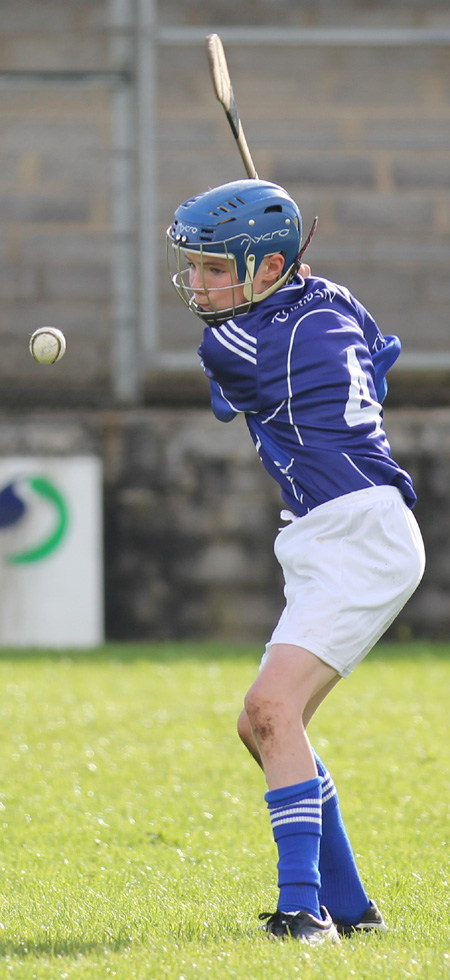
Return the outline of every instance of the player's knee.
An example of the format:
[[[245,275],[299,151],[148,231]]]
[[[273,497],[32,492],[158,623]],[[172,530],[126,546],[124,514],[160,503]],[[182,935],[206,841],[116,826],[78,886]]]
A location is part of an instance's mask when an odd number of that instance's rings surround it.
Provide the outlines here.
[[[244,708],[238,719],[237,727],[239,736],[242,742],[245,746],[258,765],[262,766],[261,758],[255,739],[245,708]]]
[[[239,736],[241,740],[251,753],[254,754],[256,750],[255,741],[252,726],[245,708],[244,708],[239,716],[237,726]]]
[[[277,712],[277,705],[273,703],[269,691],[251,688],[245,699],[245,710],[250,727],[258,744],[269,739],[273,736],[276,725]]]
[[[252,735],[251,728],[245,707],[240,714],[238,718],[237,724],[237,728],[238,734],[242,742],[247,746],[252,739]]]

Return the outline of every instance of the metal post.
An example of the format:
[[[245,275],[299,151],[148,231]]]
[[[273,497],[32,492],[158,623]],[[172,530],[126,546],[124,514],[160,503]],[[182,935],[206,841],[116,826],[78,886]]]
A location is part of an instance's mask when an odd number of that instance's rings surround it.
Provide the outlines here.
[[[134,222],[134,183],[135,136],[133,114],[134,100],[132,80],[125,81],[119,74],[112,91],[113,150],[111,175],[112,185],[113,254],[112,265],[113,319],[113,338],[111,358],[112,385],[115,399],[123,403],[132,403],[138,401],[140,396],[140,351],[137,306],[137,255]],[[111,51],[113,66],[119,72],[129,71],[133,58],[134,0],[111,0]]]
[[[157,232],[156,186],[157,180],[156,151],[156,5],[155,0],[137,0],[136,66],[137,84],[136,98],[137,142],[137,171],[138,189],[137,212],[138,239],[140,344],[142,369],[156,363],[158,352],[158,295],[156,274],[158,241]]]
[[[131,86],[118,86],[114,96],[117,149],[114,165],[114,210],[116,234],[113,287],[116,295],[116,317],[113,362],[113,380],[115,396],[121,401],[137,401],[142,399],[145,371],[152,367],[167,369],[197,366],[197,357],[188,351],[160,351],[158,305],[157,256],[160,246],[157,227],[156,76],[157,48],[174,45],[203,45],[205,35],[215,29],[210,25],[191,27],[158,27],[156,0],[111,0],[113,25],[116,32],[114,67],[135,68],[135,90],[133,95]],[[446,28],[353,29],[349,28],[269,28],[224,26],[219,29],[224,42],[238,45],[349,46],[450,46],[450,30]],[[428,368],[441,367],[449,352],[430,352],[426,364]],[[415,366],[416,357],[423,364],[421,353],[403,354],[401,368]]]

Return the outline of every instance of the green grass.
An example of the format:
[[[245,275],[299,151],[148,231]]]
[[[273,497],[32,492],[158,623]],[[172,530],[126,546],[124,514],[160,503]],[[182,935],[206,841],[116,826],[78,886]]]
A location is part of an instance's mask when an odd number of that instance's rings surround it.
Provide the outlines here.
[[[293,943],[271,944],[258,930],[257,913],[276,907],[275,851],[263,798],[264,779],[235,736],[235,720],[257,665],[260,650],[206,645],[111,646],[89,653],[6,652],[0,653],[2,777],[0,785],[0,977],[18,980],[135,980],[297,980],[389,980],[450,978],[449,829],[449,648],[443,645],[406,644],[380,646],[348,681],[341,683],[315,719],[310,734],[338,783],[342,807],[369,893],[381,906],[390,927],[387,936],[358,937],[339,946],[314,949]]]

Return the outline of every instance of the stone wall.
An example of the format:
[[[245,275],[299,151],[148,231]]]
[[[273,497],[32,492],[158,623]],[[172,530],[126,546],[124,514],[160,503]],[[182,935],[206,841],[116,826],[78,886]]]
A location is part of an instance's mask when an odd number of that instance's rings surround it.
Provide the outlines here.
[[[0,330],[2,353],[0,360],[0,403],[13,405],[25,401],[38,405],[47,400],[57,403],[102,398],[110,387],[110,343],[113,311],[111,297],[112,230],[111,219],[111,86],[99,73],[109,67],[108,2],[59,3],[54,0],[21,0],[2,6],[0,52]],[[66,331],[71,354],[52,378],[32,362],[26,346],[30,333],[42,324],[52,324]]]
[[[450,57],[446,46],[301,45],[262,47],[231,43],[226,47],[236,96],[259,175],[284,185],[301,206],[306,232],[318,214],[319,228],[307,254],[315,272],[347,285],[373,313],[385,333],[399,333],[403,344],[403,366],[416,364],[415,357],[441,351],[449,353],[450,155]],[[174,205],[206,187],[243,176],[243,167],[219,105],[212,98],[204,72],[204,51],[193,46],[182,53],[173,47],[160,65],[160,175],[159,224],[161,236]],[[195,341],[195,326],[176,305],[168,285],[161,289],[162,344],[165,348],[188,347]],[[331,5],[313,4],[313,11],[321,10],[320,23],[339,21]],[[372,23],[391,23],[391,11],[371,5]],[[279,4],[290,23],[300,23],[293,4]],[[421,23],[433,22],[431,7],[426,7]],[[266,22],[272,7],[264,4]],[[409,383],[401,388],[407,400]],[[164,284],[163,264],[159,273]],[[297,5],[305,16],[305,5]]]
[[[398,622],[403,632],[448,635],[449,544],[449,386],[450,104],[450,46],[439,37],[450,30],[449,0],[341,0],[245,0],[157,0],[154,31],[183,28],[199,31],[194,44],[159,39],[156,58],[156,123],[150,147],[141,144],[137,108],[148,96],[138,65],[138,1],[92,0],[19,0],[3,5],[0,54],[0,453],[99,453],[105,465],[105,554],[108,635],[112,638],[151,638],[211,635],[265,639],[281,608],[281,579],[270,549],[278,522],[279,494],[259,465],[242,423],[220,427],[209,414],[207,385],[195,362],[200,323],[175,303],[164,265],[164,233],[174,206],[206,186],[243,176],[242,164],[222,112],[211,91],[202,37],[212,29],[250,27],[309,29],[430,29],[431,43],[365,44],[309,42],[288,45],[227,43],[227,54],[245,130],[261,176],[284,183],[301,204],[307,227],[317,212],[320,225],[309,254],[314,271],[345,282],[372,311],[384,332],[401,334],[406,367],[392,370],[387,415],[394,451],[415,477],[429,560],[425,582]],[[64,329],[69,344],[66,358],[52,369],[32,362],[27,349],[29,333],[46,322]],[[145,154],[155,150],[156,255],[143,254],[140,202],[146,179]],[[141,295],[150,264],[157,262],[159,341],[150,359]],[[141,367],[143,384],[125,411],[117,386],[131,358]],[[163,366],[159,354],[187,357],[176,371]],[[424,370],[432,353],[439,355],[440,370]]]
[[[242,419],[221,426],[207,410],[153,409],[129,411],[73,412],[52,417],[47,413],[22,413],[0,418],[0,455],[96,453],[103,458],[105,479],[105,556],[107,637],[115,640],[219,637],[228,641],[252,640],[263,644],[274,626],[283,605],[281,575],[271,548],[279,522],[280,499],[277,488],[260,465]],[[391,630],[391,637],[426,636],[444,637],[450,635],[450,569],[448,488],[450,477],[450,411],[445,409],[425,412],[394,410],[387,414],[387,428],[395,455],[414,477],[419,499],[416,511],[424,535],[429,561],[424,581]]]
[[[238,28],[238,38],[226,44],[236,97],[260,175],[285,184],[301,205],[307,228],[318,213],[319,227],[309,254],[315,272],[346,283],[372,311],[384,332],[400,334],[404,348],[403,366],[413,365],[415,377],[398,370],[397,399],[408,405],[419,386],[433,403],[448,402],[450,201],[449,186],[450,63],[448,38],[450,14],[446,0],[400,2],[329,2],[238,0],[160,0],[154,5],[156,123],[147,146],[142,143],[137,106],[146,105],[151,95],[139,69],[138,44],[142,37],[135,0],[114,4],[108,0],[20,0],[3,6],[0,48],[0,335],[0,405],[112,405],[130,358],[143,375],[140,403],[202,402],[203,390],[188,367],[181,378],[161,367],[158,355],[181,355],[194,363],[199,324],[177,305],[165,269],[164,234],[175,205],[207,186],[243,176],[243,168],[222,111],[211,90],[202,36],[212,29]],[[26,351],[29,332],[46,322],[61,327],[68,336],[68,355],[51,375],[33,364]],[[308,29],[377,30],[430,30],[430,42],[392,44],[308,41]],[[155,255],[142,254],[142,190],[150,178],[145,163],[149,150],[155,153],[156,179],[152,196],[156,213]],[[142,284],[157,261],[158,340],[149,354],[147,315],[142,302]],[[249,44],[239,40],[239,27],[298,29],[298,44]],[[420,370],[433,352],[446,355],[430,383]],[[166,32],[173,28],[197,31],[193,43],[175,43]]]

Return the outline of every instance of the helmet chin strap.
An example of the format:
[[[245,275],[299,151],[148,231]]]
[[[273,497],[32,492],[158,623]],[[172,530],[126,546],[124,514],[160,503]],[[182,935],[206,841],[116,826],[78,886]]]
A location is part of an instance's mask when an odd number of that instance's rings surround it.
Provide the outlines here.
[[[309,246],[317,228],[318,222],[318,215],[314,219],[311,229],[306,240],[299,253],[297,258],[298,266],[299,267],[302,257],[308,246]]]
[[[298,254],[296,261],[291,265],[287,272],[275,281],[272,285],[262,292],[257,294],[254,291],[254,283],[256,256],[250,253],[246,258],[246,269],[247,273],[243,291],[246,302],[255,303],[261,301],[269,296],[283,285],[296,274],[300,266],[302,257],[304,253],[310,244],[318,225],[318,217],[316,216],[306,240]]]
[[[246,258],[246,280],[243,289],[244,296],[247,302],[252,302],[254,299],[254,289],[253,287],[255,271],[256,257],[254,254],[249,254]]]
[[[251,304],[259,302],[271,295],[295,275],[300,264],[298,258],[295,263],[281,276],[274,281],[267,289],[259,293],[254,293],[254,262],[253,264],[252,277],[247,279],[243,290],[246,301]],[[250,273],[250,271],[247,264],[247,272]],[[255,256],[250,257],[254,259]]]

